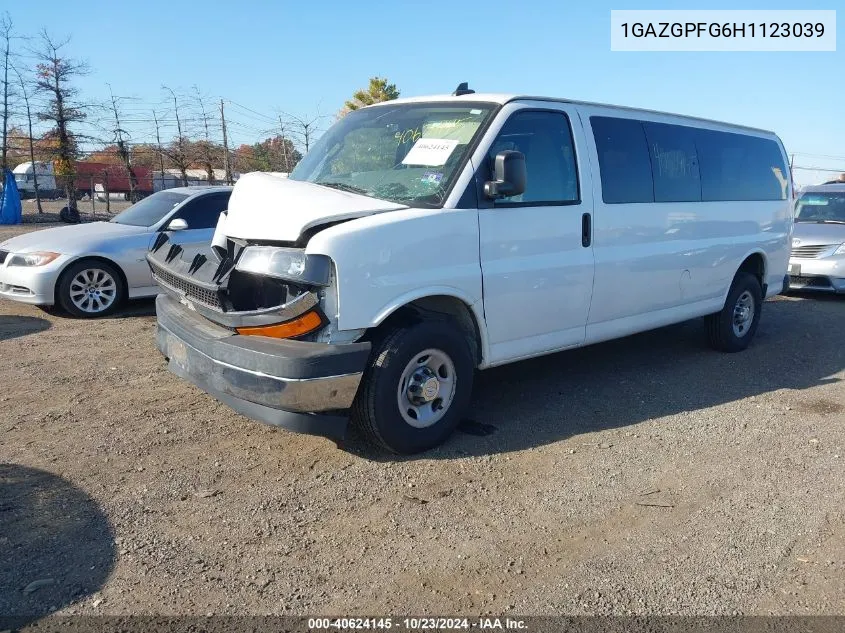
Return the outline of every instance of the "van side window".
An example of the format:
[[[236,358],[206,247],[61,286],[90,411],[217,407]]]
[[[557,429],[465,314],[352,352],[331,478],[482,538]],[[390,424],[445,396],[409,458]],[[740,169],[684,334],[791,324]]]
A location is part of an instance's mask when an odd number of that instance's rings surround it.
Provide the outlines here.
[[[700,159],[702,200],[710,201],[783,200],[787,198],[789,174],[778,146],[773,140],[754,136],[708,130],[696,130],[696,143]]]
[[[653,175],[654,198],[655,202],[701,202],[701,181],[694,133],[694,129],[683,126],[646,122],[642,124],[647,138]]]
[[[521,151],[525,156],[527,175],[526,189],[523,194],[498,200],[498,205],[519,204],[523,205],[538,204],[576,204],[580,202],[576,157],[569,120],[565,113],[545,111],[521,111],[512,115],[505,123],[491,147],[488,157],[488,169],[491,178],[495,156],[498,152],[509,150]]]
[[[649,150],[642,123],[636,120],[594,116],[590,118],[598,155],[601,179],[602,199],[607,204],[654,202],[654,191]]]

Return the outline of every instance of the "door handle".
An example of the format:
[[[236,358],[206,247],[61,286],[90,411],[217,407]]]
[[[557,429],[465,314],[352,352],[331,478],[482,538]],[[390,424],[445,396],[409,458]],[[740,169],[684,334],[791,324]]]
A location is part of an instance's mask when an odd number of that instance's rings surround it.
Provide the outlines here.
[[[592,231],[591,226],[591,213],[582,213],[582,247],[591,247],[591,235]]]

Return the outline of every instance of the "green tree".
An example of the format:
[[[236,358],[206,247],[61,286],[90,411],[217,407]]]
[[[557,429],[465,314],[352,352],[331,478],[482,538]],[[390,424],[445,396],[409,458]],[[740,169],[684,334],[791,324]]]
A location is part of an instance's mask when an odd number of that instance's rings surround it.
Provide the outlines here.
[[[296,149],[290,139],[283,138],[280,134],[261,142],[250,145],[242,145],[234,151],[234,170],[244,173],[252,171],[277,172],[290,173],[302,157],[301,153]]]
[[[400,93],[395,84],[388,83],[387,78],[381,78],[376,76],[369,79],[369,86],[365,89],[361,89],[355,92],[351,100],[346,101],[344,107],[340,113],[340,117],[350,112],[369,105],[395,99],[399,97]]]

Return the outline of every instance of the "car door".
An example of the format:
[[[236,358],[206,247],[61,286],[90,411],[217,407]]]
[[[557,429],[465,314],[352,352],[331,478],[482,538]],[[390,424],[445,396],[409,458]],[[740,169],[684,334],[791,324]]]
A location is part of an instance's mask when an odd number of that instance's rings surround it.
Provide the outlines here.
[[[592,189],[588,164],[578,159],[587,156],[581,124],[575,108],[566,104],[545,104],[540,108],[509,104],[499,116],[508,116],[491,145],[478,174],[482,180],[491,180],[493,159],[499,151],[516,150],[526,155],[527,183],[524,193],[518,196],[479,203],[480,250],[485,312],[492,364],[583,344],[593,286],[594,263],[591,243]]]

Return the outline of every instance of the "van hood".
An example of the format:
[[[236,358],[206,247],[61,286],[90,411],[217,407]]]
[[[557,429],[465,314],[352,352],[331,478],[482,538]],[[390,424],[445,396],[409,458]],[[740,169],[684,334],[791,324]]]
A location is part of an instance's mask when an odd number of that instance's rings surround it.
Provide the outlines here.
[[[266,173],[256,172],[242,175],[235,185],[231,195],[225,218],[221,217],[215,237],[215,242],[223,236],[249,240],[294,241],[307,229],[324,223],[356,218],[379,213],[408,208],[405,205],[338,190],[308,182],[298,181]]]

